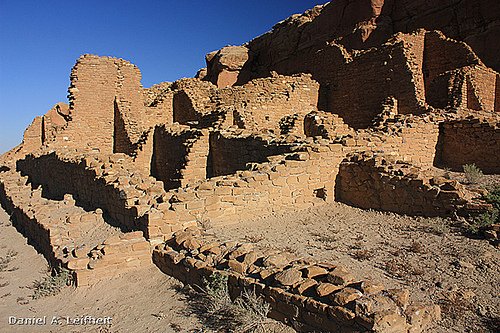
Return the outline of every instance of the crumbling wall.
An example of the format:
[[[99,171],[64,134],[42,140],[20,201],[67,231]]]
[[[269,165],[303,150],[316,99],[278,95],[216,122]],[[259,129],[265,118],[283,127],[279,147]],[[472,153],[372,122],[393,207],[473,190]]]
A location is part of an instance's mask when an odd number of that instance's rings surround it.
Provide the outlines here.
[[[266,129],[278,134],[282,131],[279,126],[281,120],[288,116],[297,114],[302,118],[311,111],[316,109],[318,101],[319,86],[316,82],[312,80],[310,75],[303,74],[291,77],[276,75],[270,78],[254,80],[240,87],[221,89],[219,94],[222,105],[229,105],[234,106],[234,120],[237,127],[259,131]]]
[[[185,125],[191,122],[199,121],[204,115],[208,114],[216,109],[217,105],[212,96],[216,95],[216,86],[209,82],[203,81],[196,79],[182,79],[173,83],[173,87],[176,91],[173,97],[173,121]]]
[[[115,155],[104,160],[100,159],[97,155],[89,156],[80,156],[73,154],[62,154],[52,153],[38,156],[28,155],[25,159],[17,161],[17,169],[24,175],[28,176],[33,187],[42,186],[44,197],[59,200],[63,198],[65,194],[72,194],[76,200],[78,205],[88,210],[94,210],[100,207],[109,217],[109,223],[126,231],[133,230],[140,230],[147,231],[147,219],[144,215],[152,205],[154,195],[161,196],[163,192],[161,183],[151,182],[152,179],[143,180],[140,175],[128,169],[127,164],[132,162],[125,160],[125,155]],[[149,195],[145,197],[145,190]]]
[[[423,70],[425,74],[426,86],[428,89],[430,83],[435,78],[441,74],[458,68],[481,64],[481,62],[468,45],[448,38],[438,31],[425,33],[425,46]]]
[[[500,173],[500,123],[491,121],[481,121],[478,119],[467,119],[463,120],[447,121],[442,124],[439,139],[439,145],[437,149],[436,164],[445,167],[458,171],[463,171],[463,166],[467,164],[474,164],[485,173]]]
[[[468,71],[467,80],[467,108],[474,110],[478,110],[493,111],[495,108],[495,103],[496,93],[495,88],[496,78],[498,74],[491,70],[485,67],[475,66]]]
[[[144,110],[140,72],[137,67],[122,59],[85,55],[79,58],[71,73],[71,84],[68,90],[69,94],[70,108],[73,121],[71,122],[60,141],[62,145],[88,150],[94,149],[104,153],[121,152],[130,153],[133,145],[143,133],[143,125],[141,119],[144,114]]]
[[[306,208],[333,200],[333,189],[338,167],[344,156],[343,147],[339,144],[330,144],[326,142],[313,144],[310,148],[304,148],[303,152],[292,153],[285,156],[268,157],[271,162],[255,165],[255,170],[238,171],[232,175],[215,177],[190,187],[178,189],[168,192],[173,195],[170,209],[177,213],[176,217],[182,216],[186,220],[210,221],[214,223],[231,223],[261,216],[271,213],[288,210],[292,207],[296,209]],[[165,216],[159,219],[170,219]]]
[[[174,127],[168,128],[162,126],[156,128],[154,132],[153,153],[151,161],[151,175],[157,179],[163,182],[165,190],[167,190],[187,185],[188,183],[206,178],[207,159],[209,150],[208,143],[209,140],[207,131],[202,131],[183,126],[178,128]]]
[[[426,34],[423,70],[424,74],[426,90],[426,100],[430,105],[443,108],[448,107],[464,107],[475,110],[494,110],[495,98],[495,87],[496,73],[483,65],[481,61],[467,44],[447,38],[442,33],[435,31]]]
[[[43,117],[39,116],[35,117],[31,124],[27,127],[24,133],[22,145],[24,149],[28,151],[32,151],[37,149],[41,147],[43,143],[44,132]]]
[[[398,100],[397,112],[401,114],[418,114],[423,112],[424,101],[424,93],[421,66],[425,33],[420,31],[417,35],[397,35],[392,42],[381,47],[362,53],[354,58],[348,63],[339,68],[332,80],[333,84],[329,85],[327,96],[327,111],[340,115],[349,126],[357,129],[370,127],[376,116],[383,110],[383,106],[387,98],[391,96]]]
[[[367,157],[360,155],[354,155],[341,163],[336,186],[336,199],[344,203],[365,209],[374,209],[384,211],[390,211],[402,214],[430,216],[443,216],[450,215],[466,204],[463,186],[456,181],[449,181],[445,180],[441,182],[436,181],[430,176],[423,174],[421,168],[402,163],[394,163],[382,157]]]
[[[284,143],[274,142],[275,138],[271,136],[267,138],[249,134],[245,135],[242,131],[231,132],[227,131],[217,131],[210,134],[210,150],[208,166],[209,170],[209,177],[213,177],[233,174],[239,170],[247,170],[247,163],[261,163],[268,162],[268,156],[281,155],[291,151],[291,145]]]
[[[143,90],[144,100],[144,104],[146,108],[146,121],[148,126],[160,125],[164,124],[169,125],[173,123],[173,99],[174,93],[172,89],[172,83],[168,82],[164,82]]]
[[[254,80],[242,86],[224,88],[218,90],[211,83],[200,81],[196,79],[184,79],[173,84],[177,91],[174,96],[174,121],[183,124],[194,124],[198,126],[204,123],[208,126],[217,122],[219,118],[230,112],[234,124],[241,128],[252,129],[257,131],[270,130],[280,134],[279,122],[284,118],[296,114],[303,116],[310,111],[315,109],[318,102],[318,84],[307,75],[298,75],[293,77],[279,76]],[[224,110],[219,116],[218,112]]]
[[[22,151],[27,152],[35,151],[43,145],[54,141],[59,134],[66,128],[67,124],[71,119],[69,109],[67,104],[60,102],[55,105],[44,115],[35,118],[25,131],[22,144]]]
[[[76,205],[71,195],[65,195],[63,200],[57,201],[46,199],[41,196],[41,189],[32,190],[27,178],[11,170],[0,178],[0,202],[5,210],[12,216],[13,224],[46,259],[54,267],[62,266],[76,273],[76,281],[78,286],[87,285],[119,274],[131,269],[141,267],[151,263],[151,256],[150,245],[144,238],[142,232],[122,234],[107,225],[100,210],[88,212]]]
[[[339,116],[328,112],[320,111],[315,111],[306,115],[304,119],[304,132],[307,137],[321,137],[325,139],[333,139],[339,136],[354,135],[354,130],[347,125]]]
[[[439,137],[439,120],[428,117],[410,116],[403,116],[390,119],[383,123],[377,128],[358,133],[355,137],[357,146],[361,148],[359,151],[365,150],[398,156],[399,159],[422,167],[432,167],[434,163]]]
[[[408,291],[400,289],[386,289],[383,285],[355,277],[346,267],[329,263],[317,263],[302,259],[287,253],[264,251],[250,244],[243,244],[236,242],[217,242],[201,239],[199,230],[191,229],[178,233],[164,244],[158,245],[153,252],[153,261],[163,272],[187,284],[200,285],[215,274],[226,278],[229,294],[234,299],[246,291],[253,292],[271,306],[270,317],[292,325],[300,332],[369,332],[423,332],[431,323],[440,319],[440,308],[436,306],[425,306],[421,304],[409,304],[410,295]],[[194,252],[199,254],[190,255]]]

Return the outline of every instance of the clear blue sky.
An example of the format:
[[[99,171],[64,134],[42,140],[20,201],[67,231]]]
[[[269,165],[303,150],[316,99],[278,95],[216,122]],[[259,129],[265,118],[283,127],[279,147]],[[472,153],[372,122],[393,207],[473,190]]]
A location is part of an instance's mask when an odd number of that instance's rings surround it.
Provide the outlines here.
[[[77,1],[31,0],[0,0],[0,154],[21,142],[23,132],[35,116],[42,115],[59,101],[66,101],[70,70],[79,56],[86,53],[119,57],[129,60],[140,68],[143,76],[143,86],[148,87],[156,83],[175,80],[182,77],[192,77],[199,68],[205,67],[204,54],[227,45],[239,45],[269,30],[276,23],[295,13],[299,13],[325,1],[302,0],[298,1],[283,0],[255,1],[151,0],[134,1],[96,0]]]

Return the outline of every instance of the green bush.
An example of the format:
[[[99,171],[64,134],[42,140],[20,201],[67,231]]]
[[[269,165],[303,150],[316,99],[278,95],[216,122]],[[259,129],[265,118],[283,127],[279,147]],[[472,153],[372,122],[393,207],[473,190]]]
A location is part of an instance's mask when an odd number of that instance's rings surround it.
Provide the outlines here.
[[[483,172],[474,164],[467,164],[463,166],[463,168],[465,175],[466,181],[470,184],[476,184],[480,181],[483,176]]]
[[[71,272],[67,269],[60,267],[51,269],[50,273],[46,276],[40,280],[34,281],[32,288],[34,290],[34,294],[32,296],[33,299],[38,299],[44,297],[58,294],[64,287],[68,286],[73,284],[73,280]]]
[[[474,234],[480,234],[481,230],[482,229],[490,225],[500,223],[500,186],[497,186],[488,193],[487,195],[483,196],[483,200],[492,205],[493,207],[491,210],[482,214],[473,220],[470,226],[469,231]]]

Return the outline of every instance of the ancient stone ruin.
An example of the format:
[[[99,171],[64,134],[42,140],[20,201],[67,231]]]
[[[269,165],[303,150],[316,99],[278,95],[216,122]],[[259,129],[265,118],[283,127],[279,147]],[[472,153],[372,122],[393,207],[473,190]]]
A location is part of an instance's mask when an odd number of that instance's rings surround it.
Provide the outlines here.
[[[347,268],[330,263],[310,262],[281,253],[263,253],[253,246],[236,242],[208,243],[203,236],[203,226],[233,224],[272,213],[303,209],[338,201],[358,207],[418,216],[451,216],[485,208],[479,193],[441,175],[444,168],[461,172],[463,165],[473,163],[486,173],[500,174],[500,82],[498,48],[499,25],[486,29],[490,19],[499,16],[498,3],[487,13],[479,13],[474,1],[447,1],[448,5],[431,11],[423,1],[338,1],[314,8],[277,24],[271,31],[242,46],[227,46],[206,56],[207,67],[194,77],[142,88],[140,69],[126,60],[86,54],[80,57],[70,73],[69,104],[59,103],[27,127],[22,144],[0,157],[0,197],[3,208],[13,216],[14,224],[51,263],[64,265],[75,273],[77,286],[84,286],[154,262],[162,271],[186,283],[195,283],[216,271],[229,275],[230,291],[236,295],[250,286],[272,305],[271,317],[288,323],[297,322],[303,331],[325,331],[422,332],[440,318],[439,306],[410,304],[405,290],[389,290],[373,281],[358,280]],[[457,20],[445,19],[453,6]],[[465,6],[470,6],[474,17],[466,17]]]

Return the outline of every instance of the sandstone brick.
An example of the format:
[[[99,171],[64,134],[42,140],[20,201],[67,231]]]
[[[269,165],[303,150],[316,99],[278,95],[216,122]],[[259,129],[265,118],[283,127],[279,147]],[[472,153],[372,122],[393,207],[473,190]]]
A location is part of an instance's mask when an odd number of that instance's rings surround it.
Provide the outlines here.
[[[327,275],[327,280],[333,284],[338,285],[346,285],[355,281],[355,277],[343,267],[337,267]]]
[[[87,258],[83,258],[79,259],[73,259],[68,262],[68,269],[73,270],[82,270],[86,269],[89,262],[89,259]]]
[[[291,268],[284,271],[280,272],[275,275],[275,280],[282,285],[287,286],[292,286],[298,284],[301,280],[302,282],[302,274],[299,270]]]
[[[362,293],[356,289],[348,287],[347,287],[345,288],[344,288],[339,291],[329,295],[330,299],[337,304],[341,306],[343,306],[350,302],[362,297]]]
[[[316,288],[316,292],[320,297],[324,297],[329,295],[336,291],[340,290],[343,287],[329,283],[326,283],[322,282],[321,284],[320,282]]]

